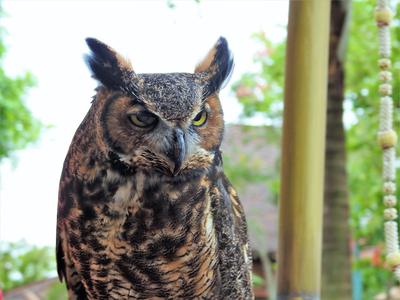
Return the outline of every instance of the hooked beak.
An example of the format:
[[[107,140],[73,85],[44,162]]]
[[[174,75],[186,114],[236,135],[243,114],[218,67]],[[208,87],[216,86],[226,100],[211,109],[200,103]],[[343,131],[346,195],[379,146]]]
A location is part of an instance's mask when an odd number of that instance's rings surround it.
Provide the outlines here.
[[[168,154],[168,156],[171,160],[173,162],[174,166],[173,171],[171,167],[172,176],[176,176],[179,172],[185,159],[186,155],[186,145],[184,136],[184,132],[180,129],[179,128],[174,130],[173,144],[171,149]]]

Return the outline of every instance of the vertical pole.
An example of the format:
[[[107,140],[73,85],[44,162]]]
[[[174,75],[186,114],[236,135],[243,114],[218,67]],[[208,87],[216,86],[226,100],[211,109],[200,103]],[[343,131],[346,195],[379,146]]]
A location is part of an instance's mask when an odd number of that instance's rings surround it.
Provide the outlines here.
[[[286,61],[285,98],[283,136],[279,230],[278,271],[278,299],[283,300],[289,299],[294,300],[315,300],[320,298],[321,255],[322,243],[322,220],[324,169],[327,88],[330,10],[330,0],[292,0],[290,4]]]

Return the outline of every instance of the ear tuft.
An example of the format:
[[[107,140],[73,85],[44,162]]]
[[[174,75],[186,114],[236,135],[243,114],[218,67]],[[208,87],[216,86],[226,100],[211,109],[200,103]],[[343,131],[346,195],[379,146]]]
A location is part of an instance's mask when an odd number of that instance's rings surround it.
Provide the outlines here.
[[[232,53],[229,48],[227,41],[224,37],[220,37],[215,45],[208,53],[204,59],[197,65],[195,69],[195,73],[206,73],[208,92],[207,94],[211,94],[219,91],[229,80],[233,70],[234,62]]]
[[[119,54],[113,49],[99,40],[92,38],[87,38],[86,42],[92,53],[85,55],[85,60],[94,77],[105,86],[111,89],[122,89],[126,84],[126,79],[129,78],[129,75],[134,73],[130,62]]]

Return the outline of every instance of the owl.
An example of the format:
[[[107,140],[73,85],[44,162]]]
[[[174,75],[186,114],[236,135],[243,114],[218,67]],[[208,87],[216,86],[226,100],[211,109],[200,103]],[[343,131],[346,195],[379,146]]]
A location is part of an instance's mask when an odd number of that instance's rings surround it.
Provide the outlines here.
[[[192,73],[141,74],[134,71],[130,62],[106,44],[92,38],[86,40],[91,53],[85,57],[87,64],[98,84],[90,109],[75,133],[65,160],[60,181],[57,220],[56,254],[59,279],[65,281],[70,299],[253,299],[251,280],[252,261],[248,241],[245,215],[237,194],[224,173],[220,147],[224,129],[223,114],[218,94],[233,70],[233,59],[226,40],[221,37]]]

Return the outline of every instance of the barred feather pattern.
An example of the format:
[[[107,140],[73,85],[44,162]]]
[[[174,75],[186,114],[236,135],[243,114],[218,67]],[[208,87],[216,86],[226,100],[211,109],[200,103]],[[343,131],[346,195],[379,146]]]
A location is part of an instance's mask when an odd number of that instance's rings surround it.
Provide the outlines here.
[[[79,150],[67,157],[60,187],[60,200],[58,229],[59,235],[58,255],[59,265],[66,266],[60,270],[60,275],[66,279],[72,299],[252,299],[250,278],[251,258],[248,247],[247,230],[243,211],[235,191],[220,169],[220,157],[219,152],[214,159],[217,164],[202,174],[175,182],[162,176],[149,178],[142,172],[132,173],[128,176],[123,175],[111,161],[106,159],[102,163],[96,162],[93,166],[89,160],[78,158],[83,153]],[[91,176],[87,178],[81,174],[67,171],[72,164]],[[77,139],[85,149],[85,144],[78,135]]]

